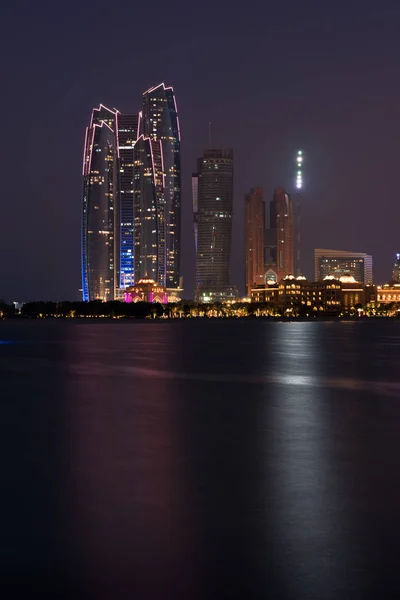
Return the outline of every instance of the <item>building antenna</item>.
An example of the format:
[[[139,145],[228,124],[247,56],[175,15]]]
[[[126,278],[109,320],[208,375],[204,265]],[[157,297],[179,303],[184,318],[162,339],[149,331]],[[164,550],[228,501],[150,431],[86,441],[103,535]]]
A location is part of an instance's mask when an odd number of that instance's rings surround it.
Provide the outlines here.
[[[211,122],[209,122],[208,127],[208,147],[210,150],[211,146]]]

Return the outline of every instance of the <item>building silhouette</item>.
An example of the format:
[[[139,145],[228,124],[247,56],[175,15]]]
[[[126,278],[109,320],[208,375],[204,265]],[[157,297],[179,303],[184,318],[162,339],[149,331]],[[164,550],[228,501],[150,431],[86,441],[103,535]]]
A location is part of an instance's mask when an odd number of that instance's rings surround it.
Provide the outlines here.
[[[198,170],[193,176],[192,184],[196,249],[196,290],[195,295],[197,299],[207,298],[221,300],[235,296],[235,290],[230,286],[229,277],[229,269],[231,246],[233,206],[233,150],[224,148],[206,149],[202,158],[198,159]]]
[[[264,245],[265,217],[265,205],[262,188],[258,187],[252,189],[245,197],[245,254],[246,284],[247,294],[250,295],[252,287],[264,283],[265,268]]]
[[[119,173],[117,130],[118,111],[109,109],[102,104],[97,108],[93,109],[89,126],[86,130],[83,163],[83,198],[82,221],[82,253],[81,257],[82,273],[82,292],[83,300],[114,300],[115,291],[116,241],[115,233],[118,226],[117,213],[118,209]]]
[[[358,282],[365,284],[373,284],[373,267],[372,256],[364,253],[358,253],[340,250],[322,249],[314,249],[314,271],[315,281],[322,281],[325,277],[332,276],[339,278],[343,276],[352,276]]]

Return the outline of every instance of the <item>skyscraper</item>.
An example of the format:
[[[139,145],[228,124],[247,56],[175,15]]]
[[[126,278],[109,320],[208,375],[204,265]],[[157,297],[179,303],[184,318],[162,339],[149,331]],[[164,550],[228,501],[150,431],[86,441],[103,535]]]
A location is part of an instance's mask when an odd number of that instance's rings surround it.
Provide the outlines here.
[[[119,169],[120,193],[119,202],[118,219],[119,227],[116,228],[117,266],[118,278],[117,285],[121,290],[134,284],[134,234],[133,221],[134,217],[133,210],[134,201],[133,178],[134,148],[138,135],[140,115],[126,115],[118,114]]]
[[[262,189],[258,187],[250,190],[249,194],[245,196],[245,255],[246,283],[247,293],[251,295],[251,288],[255,285],[263,284],[265,272],[264,257],[264,242],[265,220],[265,206]]]
[[[270,274],[276,274],[278,280],[290,275],[294,275],[294,243],[293,220],[293,212],[292,203],[290,197],[281,186],[275,189],[272,201],[270,203],[270,229],[266,233],[266,246],[269,251],[266,267],[269,268]]]
[[[106,301],[114,299],[116,252],[115,230],[117,221],[119,177],[118,170],[118,138],[117,127],[118,111],[109,109],[102,104],[97,108],[93,109],[90,124],[86,131],[83,162],[83,176],[84,182],[82,224],[82,286],[83,300],[102,300]]]
[[[180,247],[181,225],[181,177],[180,154],[180,132],[176,101],[173,88],[162,83],[146,91],[143,95],[143,118],[141,132],[144,136],[156,141],[161,141],[164,177],[165,218],[166,283],[166,288],[178,288],[180,276]]]
[[[162,144],[160,140],[154,140],[141,135],[135,145],[133,174],[134,188],[134,262],[135,266],[134,273],[135,284],[143,278],[151,278],[158,284],[165,286],[166,276],[165,227],[165,197]]]
[[[353,276],[357,282],[361,282],[365,284],[373,284],[373,278],[372,256],[364,253],[358,253],[346,251],[325,249],[314,249],[315,281],[323,280],[327,276],[334,276],[339,279],[341,276],[348,275]]]
[[[394,262],[392,276],[393,280],[399,282],[400,280],[400,253],[397,253],[395,256],[395,260]]]
[[[193,176],[193,191],[194,209],[195,231],[197,231],[196,264],[196,298],[201,296],[221,298],[232,295],[232,289],[229,284],[229,268],[231,244],[233,205],[233,151],[229,149],[207,149],[198,161],[198,171]],[[197,198],[194,196],[197,190]]]

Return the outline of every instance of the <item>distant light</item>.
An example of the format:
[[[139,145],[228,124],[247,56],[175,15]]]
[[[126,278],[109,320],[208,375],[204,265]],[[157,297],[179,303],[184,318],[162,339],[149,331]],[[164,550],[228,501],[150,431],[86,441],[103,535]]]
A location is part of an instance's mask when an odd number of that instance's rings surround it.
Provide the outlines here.
[[[300,149],[298,152],[299,157],[300,156],[302,156],[302,152]]]
[[[298,156],[297,159],[297,163],[300,164],[302,163],[303,159],[301,156]]]
[[[299,180],[296,184],[297,189],[301,189],[302,187],[302,182],[300,181],[299,183]]]
[[[300,176],[302,175],[302,171],[298,171],[297,173],[299,177]]]

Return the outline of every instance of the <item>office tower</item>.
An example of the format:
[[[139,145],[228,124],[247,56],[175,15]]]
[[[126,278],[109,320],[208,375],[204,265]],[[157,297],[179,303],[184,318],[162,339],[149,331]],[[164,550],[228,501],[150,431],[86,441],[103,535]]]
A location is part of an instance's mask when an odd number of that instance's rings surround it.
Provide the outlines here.
[[[245,195],[245,254],[246,286],[248,295],[250,295],[252,287],[259,285],[264,283],[265,268],[264,261],[264,242],[265,220],[265,206],[262,188],[258,187],[250,190],[249,194]]]
[[[273,199],[270,204],[270,227],[271,231],[268,236],[272,271],[275,267],[278,280],[290,275],[294,275],[294,246],[293,223],[293,211],[291,199],[282,187],[277,187],[274,193]]]
[[[395,256],[395,260],[394,262],[392,275],[393,281],[395,281],[399,282],[400,280],[400,253],[397,253]]]
[[[140,133],[155,141],[161,141],[165,191],[165,239],[166,261],[166,288],[178,288],[180,276],[180,246],[181,224],[181,178],[180,155],[180,132],[175,95],[172,87],[167,87],[162,83],[146,91],[143,95],[143,118]]]
[[[231,242],[233,203],[233,151],[229,149],[207,149],[198,161],[198,172],[193,175],[193,192],[197,191],[197,198],[194,197],[194,206],[197,210],[194,215],[195,225],[197,232],[196,265],[196,299],[202,297],[223,299],[232,294],[232,289],[229,285],[229,269]]]
[[[109,109],[100,104],[99,108],[93,109],[90,124],[86,131],[83,162],[83,177],[84,181],[83,198],[82,231],[82,290],[83,300],[114,300],[115,272],[115,227],[117,218],[119,177],[118,176],[118,152],[117,127],[118,111]]]
[[[133,179],[134,148],[138,135],[139,123],[140,115],[126,115],[118,114],[119,174],[120,187],[119,192],[119,206],[118,217],[119,227],[116,228],[116,238],[117,258],[116,263],[118,276],[117,287],[123,289],[134,284],[134,234],[133,221],[134,217],[133,210],[134,200]]]
[[[163,159],[163,150],[161,140],[155,140],[141,135],[135,145],[134,154],[133,180],[134,184],[134,279],[135,283],[144,278],[150,278],[160,285],[165,286],[166,282],[165,205],[165,197]]]
[[[369,284],[373,284],[373,277],[372,256],[364,253],[358,253],[346,251],[325,249],[314,249],[314,257],[315,281],[322,281],[326,276],[333,276],[338,279],[344,275],[350,275],[358,282]]]

